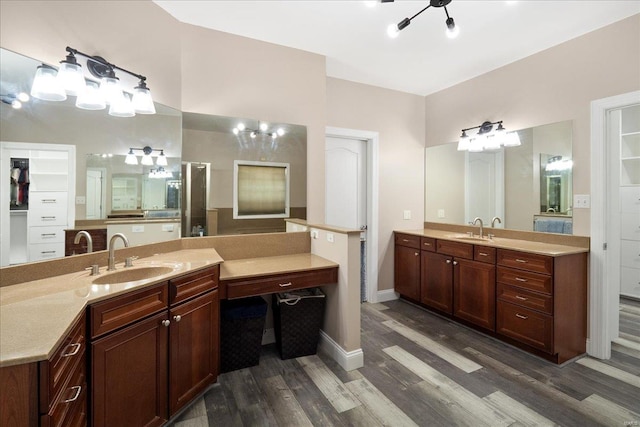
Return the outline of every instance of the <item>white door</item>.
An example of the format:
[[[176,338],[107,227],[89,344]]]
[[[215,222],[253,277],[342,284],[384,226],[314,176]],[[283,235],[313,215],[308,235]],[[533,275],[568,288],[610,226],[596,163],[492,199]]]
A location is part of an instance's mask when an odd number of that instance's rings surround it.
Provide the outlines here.
[[[502,150],[490,152],[473,152],[467,153],[467,167],[465,193],[466,198],[465,207],[465,217],[467,222],[471,222],[475,217],[480,217],[485,225],[490,224],[493,217],[499,217],[504,220],[504,152]],[[496,226],[502,226],[497,223]]]
[[[361,229],[361,300],[366,301],[365,266],[367,218],[367,142],[363,140],[327,136],[325,147],[325,172],[326,186],[325,209],[325,224],[351,229]]]
[[[88,169],[86,179],[87,179],[86,198],[86,219],[99,219],[103,218],[104,194],[103,187],[104,180],[103,177],[103,171],[99,169]]]

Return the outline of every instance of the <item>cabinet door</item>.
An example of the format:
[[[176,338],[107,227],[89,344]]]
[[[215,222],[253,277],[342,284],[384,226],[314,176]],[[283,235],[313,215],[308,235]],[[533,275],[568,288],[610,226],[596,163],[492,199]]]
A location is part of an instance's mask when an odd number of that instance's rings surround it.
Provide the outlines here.
[[[452,314],[452,297],[453,293],[452,282],[452,257],[426,251],[422,251],[421,286],[421,302],[424,304],[439,310],[448,314]]]
[[[218,289],[216,289],[197,298],[176,306],[170,310],[171,317],[170,336],[170,389],[169,394],[171,415],[188,403],[208,386],[216,381],[218,372],[219,342],[218,328],[219,318]]]
[[[92,426],[161,426],[167,421],[168,335],[169,329],[162,324],[168,317],[166,311],[105,336],[92,344]]]
[[[395,246],[395,271],[394,275],[395,287],[395,291],[404,296],[418,301],[420,297],[420,250],[403,246]]]
[[[474,261],[456,259],[454,262],[454,316],[463,319],[483,328],[495,331],[495,311],[496,267],[491,264]]]

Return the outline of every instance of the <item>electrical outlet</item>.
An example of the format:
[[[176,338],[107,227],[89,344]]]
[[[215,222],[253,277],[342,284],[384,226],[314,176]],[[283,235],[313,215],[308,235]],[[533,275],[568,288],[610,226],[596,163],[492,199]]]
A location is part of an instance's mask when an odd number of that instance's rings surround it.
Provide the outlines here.
[[[319,232],[316,230],[312,230],[311,233],[311,238],[316,239],[318,239],[319,235]]]
[[[445,210],[443,209],[438,209],[437,213],[437,217],[440,218],[445,218]]]
[[[332,233],[327,233],[327,241],[331,243],[334,243],[334,234]]]
[[[586,209],[590,208],[590,195],[577,194],[575,195],[574,196],[574,200],[573,207],[576,208],[582,209]]]

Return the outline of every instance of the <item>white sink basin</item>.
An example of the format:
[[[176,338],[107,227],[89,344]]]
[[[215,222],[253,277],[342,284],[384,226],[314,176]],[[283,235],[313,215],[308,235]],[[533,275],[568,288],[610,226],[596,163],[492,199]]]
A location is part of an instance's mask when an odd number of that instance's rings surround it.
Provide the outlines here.
[[[97,278],[92,281],[93,284],[113,284],[131,282],[141,280],[149,279],[172,272],[174,268],[163,266],[148,266],[150,267],[131,268],[119,270],[113,272],[109,272]]]

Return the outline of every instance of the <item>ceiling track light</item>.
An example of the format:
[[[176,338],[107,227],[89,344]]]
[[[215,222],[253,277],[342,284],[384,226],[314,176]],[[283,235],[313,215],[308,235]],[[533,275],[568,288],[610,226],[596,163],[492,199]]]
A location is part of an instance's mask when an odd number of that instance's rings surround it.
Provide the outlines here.
[[[275,139],[285,134],[285,131],[281,126],[276,129],[269,130],[268,124],[264,122],[259,122],[258,129],[252,129],[245,126],[244,123],[240,123],[232,129],[233,135],[238,135],[242,133],[248,133],[251,139],[255,139],[259,135],[265,135]]]
[[[459,139],[457,150],[459,151],[480,152],[484,151],[497,150],[503,147],[512,147],[521,145],[518,132],[507,132],[500,121],[493,122],[485,121],[481,125],[468,128],[462,129],[462,133]],[[467,132],[478,128],[478,132],[469,136]]]
[[[142,148],[130,148],[125,158],[125,163],[131,165],[138,165],[138,159],[134,151],[142,151],[143,154],[140,161],[140,164],[150,166],[154,165],[153,159],[151,155],[154,151],[158,151],[161,153],[157,156],[155,164],[159,166],[168,166],[167,158],[164,153],[164,149],[156,149],[146,146]]]
[[[100,110],[109,105],[109,114],[118,117],[131,117],[137,114],[156,114],[155,106],[149,89],[146,84],[146,77],[110,63],[100,56],[92,56],[67,46],[66,49],[67,55],[57,70],[49,65],[43,64],[37,68],[31,91],[31,96],[38,99],[49,101],[64,101],[69,96],[76,96],[76,107],[88,110]],[[122,84],[116,74],[116,70],[130,75],[139,80],[138,85],[129,90],[123,89]],[[86,58],[86,67],[90,74],[98,81],[86,79],[81,65],[75,56],[81,56]]]
[[[459,28],[455,23],[454,19],[449,14],[446,6],[450,4],[452,0],[430,0],[428,5],[412,16],[405,18],[396,25],[392,24],[388,29],[388,35],[393,38],[397,37],[399,33],[411,23],[411,21],[421,14],[430,7],[444,8],[447,18],[445,22],[447,28],[446,33],[449,38],[455,38],[459,33]],[[394,2],[394,0],[381,0],[381,3],[389,3]]]

